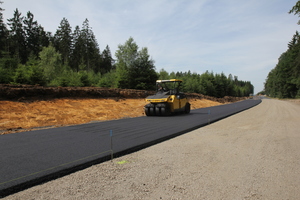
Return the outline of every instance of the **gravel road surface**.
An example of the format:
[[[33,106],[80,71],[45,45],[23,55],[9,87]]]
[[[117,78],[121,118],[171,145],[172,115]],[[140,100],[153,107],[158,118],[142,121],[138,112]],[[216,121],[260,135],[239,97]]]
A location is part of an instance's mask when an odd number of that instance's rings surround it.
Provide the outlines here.
[[[3,199],[231,199],[283,199],[296,200],[300,199],[300,104],[285,101],[264,99],[262,103],[248,110],[212,124],[164,142],[125,156],[103,163],[55,180],[34,187],[6,197]]]

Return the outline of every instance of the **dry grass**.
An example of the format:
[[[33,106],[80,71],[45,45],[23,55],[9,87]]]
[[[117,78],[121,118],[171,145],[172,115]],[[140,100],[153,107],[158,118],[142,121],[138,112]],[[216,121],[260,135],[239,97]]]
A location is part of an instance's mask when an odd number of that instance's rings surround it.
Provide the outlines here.
[[[26,130],[37,127],[54,126],[59,126],[79,124],[87,123],[93,121],[103,121],[123,118],[143,116],[144,112],[143,107],[145,103],[144,99],[56,99],[54,100],[42,101],[26,102],[0,101],[0,130],[2,130],[2,134]],[[220,105],[221,103],[216,102],[204,99],[201,100],[191,99],[192,109],[207,107],[211,106]]]

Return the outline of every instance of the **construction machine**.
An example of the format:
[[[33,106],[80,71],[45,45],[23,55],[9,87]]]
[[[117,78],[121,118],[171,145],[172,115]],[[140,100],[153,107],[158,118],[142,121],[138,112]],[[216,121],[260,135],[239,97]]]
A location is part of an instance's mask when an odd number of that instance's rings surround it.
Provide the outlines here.
[[[182,81],[183,80],[175,79],[172,79],[168,80],[157,80],[156,83],[156,94],[152,96],[149,96],[145,99],[148,104],[144,106],[144,108],[146,116],[166,116],[171,115],[175,113],[186,113],[186,114],[190,113],[190,104],[185,94],[179,91]]]

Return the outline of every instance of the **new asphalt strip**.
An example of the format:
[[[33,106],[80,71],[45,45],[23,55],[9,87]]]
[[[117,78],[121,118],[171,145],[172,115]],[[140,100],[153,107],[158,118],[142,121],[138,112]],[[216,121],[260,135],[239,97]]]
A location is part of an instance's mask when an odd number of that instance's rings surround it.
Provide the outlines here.
[[[70,126],[50,129],[46,129],[20,133],[16,133],[4,135],[0,135],[0,198],[27,188],[40,183],[51,180],[109,159],[113,156],[118,156],[138,150],[163,141],[206,125],[252,107],[259,104],[262,100],[256,100],[250,99],[240,102],[212,107],[193,110],[189,114],[159,117],[140,117]]]

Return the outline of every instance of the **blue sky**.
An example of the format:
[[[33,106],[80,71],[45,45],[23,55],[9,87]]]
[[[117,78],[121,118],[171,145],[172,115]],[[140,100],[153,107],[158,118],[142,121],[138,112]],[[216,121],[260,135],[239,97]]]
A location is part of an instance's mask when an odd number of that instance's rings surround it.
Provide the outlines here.
[[[255,94],[263,89],[265,80],[270,70],[276,66],[279,56],[287,49],[287,45],[295,32],[299,28],[297,24],[298,18],[287,12],[296,4],[297,0],[83,0],[0,0],[4,2],[1,7],[5,9],[3,13],[5,19],[13,17],[14,11],[17,7],[24,16],[30,10],[34,15],[36,20],[48,31],[54,34],[64,16],[73,28],[77,25],[81,26],[83,22],[87,17],[100,47],[101,52],[108,44],[114,57],[119,44],[123,44],[132,36],[139,47],[147,47],[150,55],[155,62],[156,70],[164,69],[169,72],[188,71],[202,73],[207,70],[216,73],[224,72],[227,76],[231,74],[245,81],[251,81],[255,88]]]

